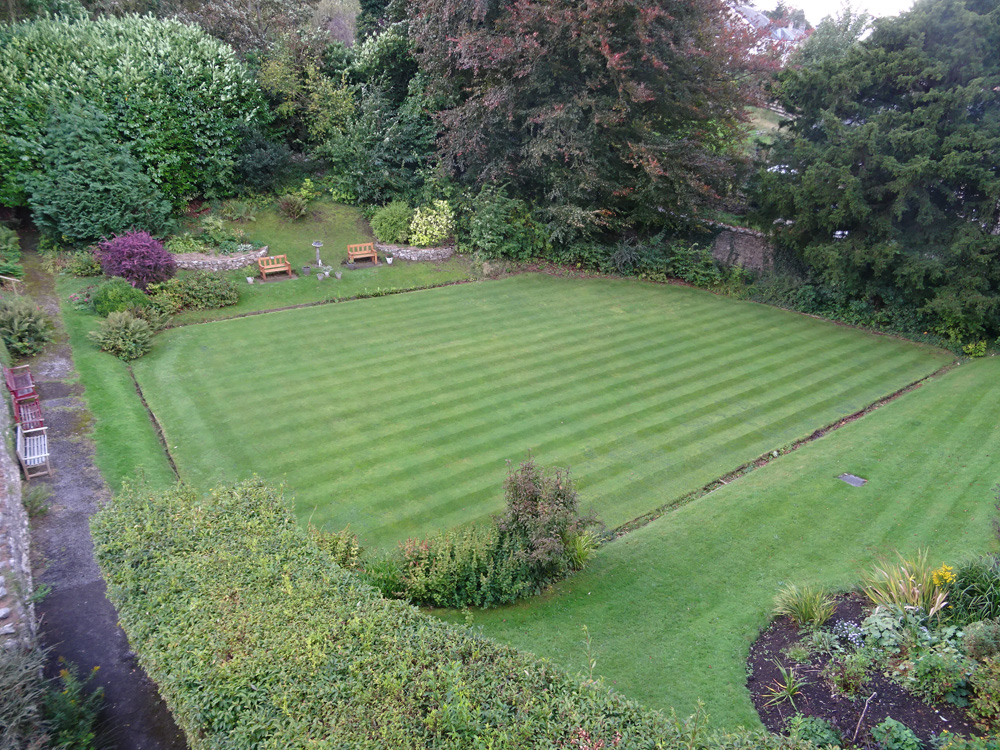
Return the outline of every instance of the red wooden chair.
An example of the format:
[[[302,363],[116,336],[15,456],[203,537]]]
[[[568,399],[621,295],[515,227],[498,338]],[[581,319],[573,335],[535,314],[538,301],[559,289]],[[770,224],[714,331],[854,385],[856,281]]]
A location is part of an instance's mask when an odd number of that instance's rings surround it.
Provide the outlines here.
[[[31,374],[29,365],[22,365],[22,366],[10,368],[4,367],[4,376],[7,387],[15,401],[27,398],[37,397],[37,393],[35,389],[35,385]]]
[[[20,425],[26,430],[34,430],[45,426],[44,419],[37,395],[18,400],[12,397],[13,405],[13,411],[16,423]]]

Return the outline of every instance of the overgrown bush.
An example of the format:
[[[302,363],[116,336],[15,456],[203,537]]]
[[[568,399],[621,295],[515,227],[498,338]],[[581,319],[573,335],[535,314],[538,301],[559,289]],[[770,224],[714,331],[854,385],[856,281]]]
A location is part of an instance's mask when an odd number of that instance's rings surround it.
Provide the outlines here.
[[[145,232],[131,232],[99,243],[97,257],[105,274],[124,278],[135,287],[145,290],[150,284],[164,281],[172,277],[176,269],[176,262],[171,254],[164,247],[162,243]]]
[[[834,726],[820,717],[796,714],[790,718],[786,727],[789,735],[804,742],[808,742],[818,747],[839,747],[842,742],[841,734]]]
[[[93,293],[91,299],[95,312],[105,318],[112,313],[126,311],[138,306],[149,304],[149,299],[142,291],[134,287],[121,277],[115,277],[101,284]]]
[[[6,27],[0,49],[0,117],[6,137],[0,139],[0,205],[25,205],[24,177],[42,170],[46,150],[38,148],[52,109],[65,111],[70,103],[85,103],[107,116],[107,144],[125,143],[141,174],[153,181],[173,205],[180,206],[188,195],[214,196],[232,193],[234,163],[246,138],[246,129],[266,124],[270,117],[261,93],[248,68],[238,60],[232,50],[196,26],[145,16],[101,16],[97,18],[46,18]],[[136,223],[136,228],[154,230],[151,226]],[[110,184],[102,175],[98,185]]]
[[[96,554],[124,630],[194,750],[225,746],[232,749],[331,747],[449,750],[477,747],[512,748],[568,747],[585,735],[591,746],[677,749],[689,747],[777,749],[806,746],[761,732],[712,736],[701,715],[688,723],[645,710],[594,680],[583,684],[552,664],[487,639],[475,631],[426,616],[408,604],[388,600],[334,563],[303,531],[284,498],[257,480],[216,488],[206,495],[182,485],[160,493],[129,485],[94,517],[92,527]]]
[[[244,132],[244,139],[238,153],[234,167],[236,183],[241,192],[265,193],[273,189],[276,183],[281,180],[289,168],[291,153],[285,145],[267,139],[260,132]]]
[[[41,231],[63,243],[78,244],[91,242],[135,228],[162,234],[171,226],[171,207],[158,186],[141,169],[127,145],[114,140],[107,117],[95,107],[73,104],[66,111],[54,113],[45,131],[39,170],[26,180],[34,222]]]
[[[47,315],[28,298],[18,295],[8,295],[0,299],[0,335],[10,353],[16,356],[30,356],[38,353],[51,339],[51,323]]]
[[[375,236],[380,242],[392,244],[404,244],[409,240],[410,224],[414,216],[414,212],[405,201],[394,201],[378,209],[370,219],[370,225]]]
[[[224,275],[206,272],[195,272],[175,277],[163,283],[152,285],[149,290],[153,297],[154,303],[166,310],[176,304],[178,309],[204,310],[234,305],[239,302],[239,287]]]
[[[936,648],[925,652],[913,659],[912,667],[906,679],[908,690],[930,702],[946,701],[958,705],[964,705],[967,692],[968,679],[976,664],[950,648]]]
[[[125,361],[137,359],[149,351],[152,346],[153,329],[148,322],[135,316],[129,312],[112,312],[100,325],[98,329],[90,334],[90,338],[104,351]]]
[[[278,212],[284,217],[292,220],[296,220],[304,217],[308,211],[308,201],[298,194],[286,194],[279,197],[277,204]]]
[[[417,208],[413,216],[409,229],[409,240],[411,244],[420,247],[430,247],[440,245],[454,232],[454,214],[449,204],[443,200],[436,200],[430,205]]]
[[[364,550],[360,544],[357,535],[350,532],[349,527],[337,532],[325,532],[310,526],[309,530],[312,540],[316,546],[328,555],[332,561],[343,568],[350,570],[359,569]]]
[[[522,261],[543,255],[547,245],[544,229],[532,219],[528,205],[523,201],[509,196],[503,188],[487,183],[471,203],[467,235],[464,243],[471,250],[489,259],[504,258]]]

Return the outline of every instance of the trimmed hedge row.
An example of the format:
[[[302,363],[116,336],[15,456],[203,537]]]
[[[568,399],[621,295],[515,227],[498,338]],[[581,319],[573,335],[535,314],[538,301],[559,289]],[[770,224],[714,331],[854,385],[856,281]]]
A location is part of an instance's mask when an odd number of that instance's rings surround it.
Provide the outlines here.
[[[161,493],[130,485],[93,519],[98,559],[125,631],[193,748],[521,748],[598,747],[636,748],[707,747],[792,748],[791,741],[753,732],[709,739],[703,721],[686,724],[642,708],[595,682],[581,683],[550,663],[483,638],[470,629],[443,623],[402,602],[387,600],[334,563],[298,525],[281,494],[257,479],[202,494],[183,485]]]

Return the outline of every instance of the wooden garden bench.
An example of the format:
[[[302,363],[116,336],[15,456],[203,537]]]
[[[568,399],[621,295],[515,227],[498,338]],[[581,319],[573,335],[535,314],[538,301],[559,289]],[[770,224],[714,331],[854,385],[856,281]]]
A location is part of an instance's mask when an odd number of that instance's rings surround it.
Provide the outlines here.
[[[23,429],[21,425],[16,426],[16,453],[26,479],[52,474],[49,462],[49,452],[47,442],[47,427],[32,429]]]
[[[269,273],[287,273],[289,277],[292,277],[292,268],[285,254],[274,256],[268,256],[258,259],[258,263],[262,279],[266,280]]]
[[[26,430],[44,427],[44,420],[38,397],[34,397],[20,400],[13,399],[13,410],[16,423],[20,425]]]
[[[347,245],[348,261],[351,263],[361,259],[370,259],[373,263],[378,264],[378,258],[374,243],[351,244]]]
[[[22,366],[10,368],[4,367],[4,376],[7,387],[15,401],[22,399],[29,398],[37,396],[29,365],[22,365]]]

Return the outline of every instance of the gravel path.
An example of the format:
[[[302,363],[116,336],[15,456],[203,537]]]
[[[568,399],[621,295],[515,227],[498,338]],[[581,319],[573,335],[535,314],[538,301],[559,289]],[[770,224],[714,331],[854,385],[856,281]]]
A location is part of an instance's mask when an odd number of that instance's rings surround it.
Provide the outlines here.
[[[116,612],[105,596],[105,586],[94,558],[88,518],[111,496],[93,461],[92,417],[81,397],[83,387],[77,383],[70,348],[60,318],[53,277],[43,272],[39,256],[34,251],[38,238],[31,232],[21,232],[28,293],[57,321],[56,341],[30,363],[45,413],[54,477],[38,480],[51,488],[50,511],[33,523],[32,542],[35,588],[47,584],[52,590],[35,608],[40,619],[42,644],[52,648],[51,674],[58,672],[60,656],[76,664],[82,674],[99,665],[97,681],[106,691],[98,741],[100,747],[124,750],[183,750],[187,745],[152,683],[138,665],[122,630],[118,625]]]

